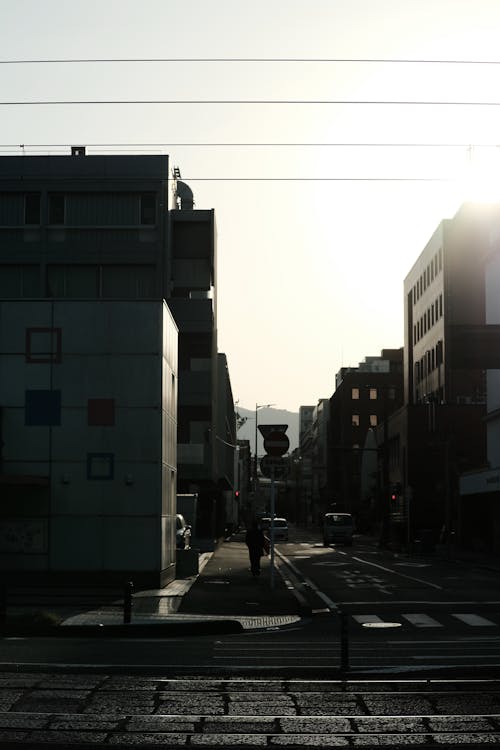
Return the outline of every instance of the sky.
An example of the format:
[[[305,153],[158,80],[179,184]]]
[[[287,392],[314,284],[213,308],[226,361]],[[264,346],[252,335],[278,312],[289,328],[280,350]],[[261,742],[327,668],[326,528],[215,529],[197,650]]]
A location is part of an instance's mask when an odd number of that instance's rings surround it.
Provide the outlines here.
[[[338,370],[403,344],[403,280],[441,220],[452,216],[465,199],[496,199],[500,132],[499,0],[217,0],[192,0],[188,4],[166,0],[0,0],[0,154],[69,153],[70,145],[86,145],[88,153],[167,153],[195,194],[195,209],[215,209],[218,234],[218,350],[227,354],[234,400],[248,410],[267,403],[292,411],[332,395]]]

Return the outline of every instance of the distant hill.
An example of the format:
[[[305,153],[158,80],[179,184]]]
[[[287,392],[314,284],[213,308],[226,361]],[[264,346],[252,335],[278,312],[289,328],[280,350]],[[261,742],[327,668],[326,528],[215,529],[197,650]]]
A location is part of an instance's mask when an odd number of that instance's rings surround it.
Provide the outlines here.
[[[290,441],[290,452],[299,446],[299,417],[298,413],[272,408],[263,408],[258,410],[258,425],[273,424],[287,424],[288,428],[286,434]],[[237,431],[237,438],[243,440],[250,440],[251,453],[255,453],[254,442],[255,444],[255,409],[251,410],[237,406],[236,411],[242,417],[246,417],[248,421]],[[262,436],[258,430],[257,440],[259,456],[264,453]]]

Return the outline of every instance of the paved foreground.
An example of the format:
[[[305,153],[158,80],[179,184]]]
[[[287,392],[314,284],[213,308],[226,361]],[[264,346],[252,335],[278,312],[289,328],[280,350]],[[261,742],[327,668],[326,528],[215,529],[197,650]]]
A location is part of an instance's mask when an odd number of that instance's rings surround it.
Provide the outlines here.
[[[500,746],[500,682],[407,681],[401,682],[362,682],[238,679],[169,679],[97,674],[37,674],[3,673],[0,677],[0,747],[4,750],[21,746],[32,748],[49,746],[80,748],[87,747],[167,747],[171,748],[312,747],[462,747]]]

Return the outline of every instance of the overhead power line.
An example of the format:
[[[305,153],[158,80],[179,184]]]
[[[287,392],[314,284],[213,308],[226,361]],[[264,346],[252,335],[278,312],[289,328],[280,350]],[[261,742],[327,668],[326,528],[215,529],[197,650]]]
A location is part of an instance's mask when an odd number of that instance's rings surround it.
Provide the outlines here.
[[[62,58],[8,59],[0,60],[0,65],[65,64],[94,64],[111,63],[115,64],[130,63],[260,63],[290,63],[347,64],[351,63],[366,64],[443,65],[500,65],[500,60],[422,59],[424,58],[300,58],[296,57],[286,58],[248,58],[238,57],[216,58],[152,58]]]
[[[499,148],[499,143],[452,143],[434,142],[430,143],[420,142],[403,142],[399,143],[391,142],[190,142],[112,143],[87,143],[85,148],[104,148],[113,149],[191,147],[197,148],[256,147],[317,147],[348,148],[352,147],[367,148],[474,148]],[[16,144],[12,143],[0,144],[0,148],[16,149],[41,148],[51,149],[56,148],[70,148],[74,143],[34,143]]]
[[[500,101],[454,101],[432,100],[338,100],[266,99],[215,99],[211,100],[197,99],[176,99],[122,100],[43,100],[21,101],[0,101],[0,106],[55,106],[82,105],[86,106],[95,105],[240,105],[326,105],[356,106],[361,105],[371,106],[375,105],[384,106],[450,106],[493,107],[500,106]]]

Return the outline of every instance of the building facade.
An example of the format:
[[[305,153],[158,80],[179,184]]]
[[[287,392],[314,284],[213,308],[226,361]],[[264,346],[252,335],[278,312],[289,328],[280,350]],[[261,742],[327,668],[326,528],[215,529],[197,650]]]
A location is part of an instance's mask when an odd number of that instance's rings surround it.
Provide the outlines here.
[[[103,302],[119,311],[124,311],[122,324],[115,322],[118,341],[120,326],[134,328],[123,303],[153,303],[161,310],[165,299],[173,317],[168,324],[178,335],[178,353],[169,365],[176,377],[176,409],[178,456],[169,449],[168,465],[179,466],[178,484],[180,492],[199,492],[201,512],[211,518],[229,479],[217,472],[225,448],[216,441],[218,414],[218,377],[216,311],[216,236],[214,211],[196,211],[191,191],[181,180],[177,169],[170,180],[168,156],[88,156],[83,147],[74,147],[71,156],[29,156],[0,158],[0,299],[24,303],[27,311],[33,300],[72,301],[74,311],[79,310],[75,303],[91,303],[103,310]],[[165,443],[161,433],[157,433],[157,449]],[[210,528],[211,536],[224,530]],[[173,337],[164,330],[167,342]],[[36,327],[32,319],[28,328]]]
[[[383,477],[377,479],[379,446],[376,436],[378,425],[387,424],[389,416],[403,404],[403,349],[384,349],[379,357],[367,357],[358,367],[342,368],[336,376],[336,389],[330,400],[330,411],[328,453],[328,478],[330,505],[328,509],[353,513],[358,517],[358,525],[364,528],[372,527],[376,520],[380,523],[382,498],[388,487],[388,445],[386,452],[382,451]]]

